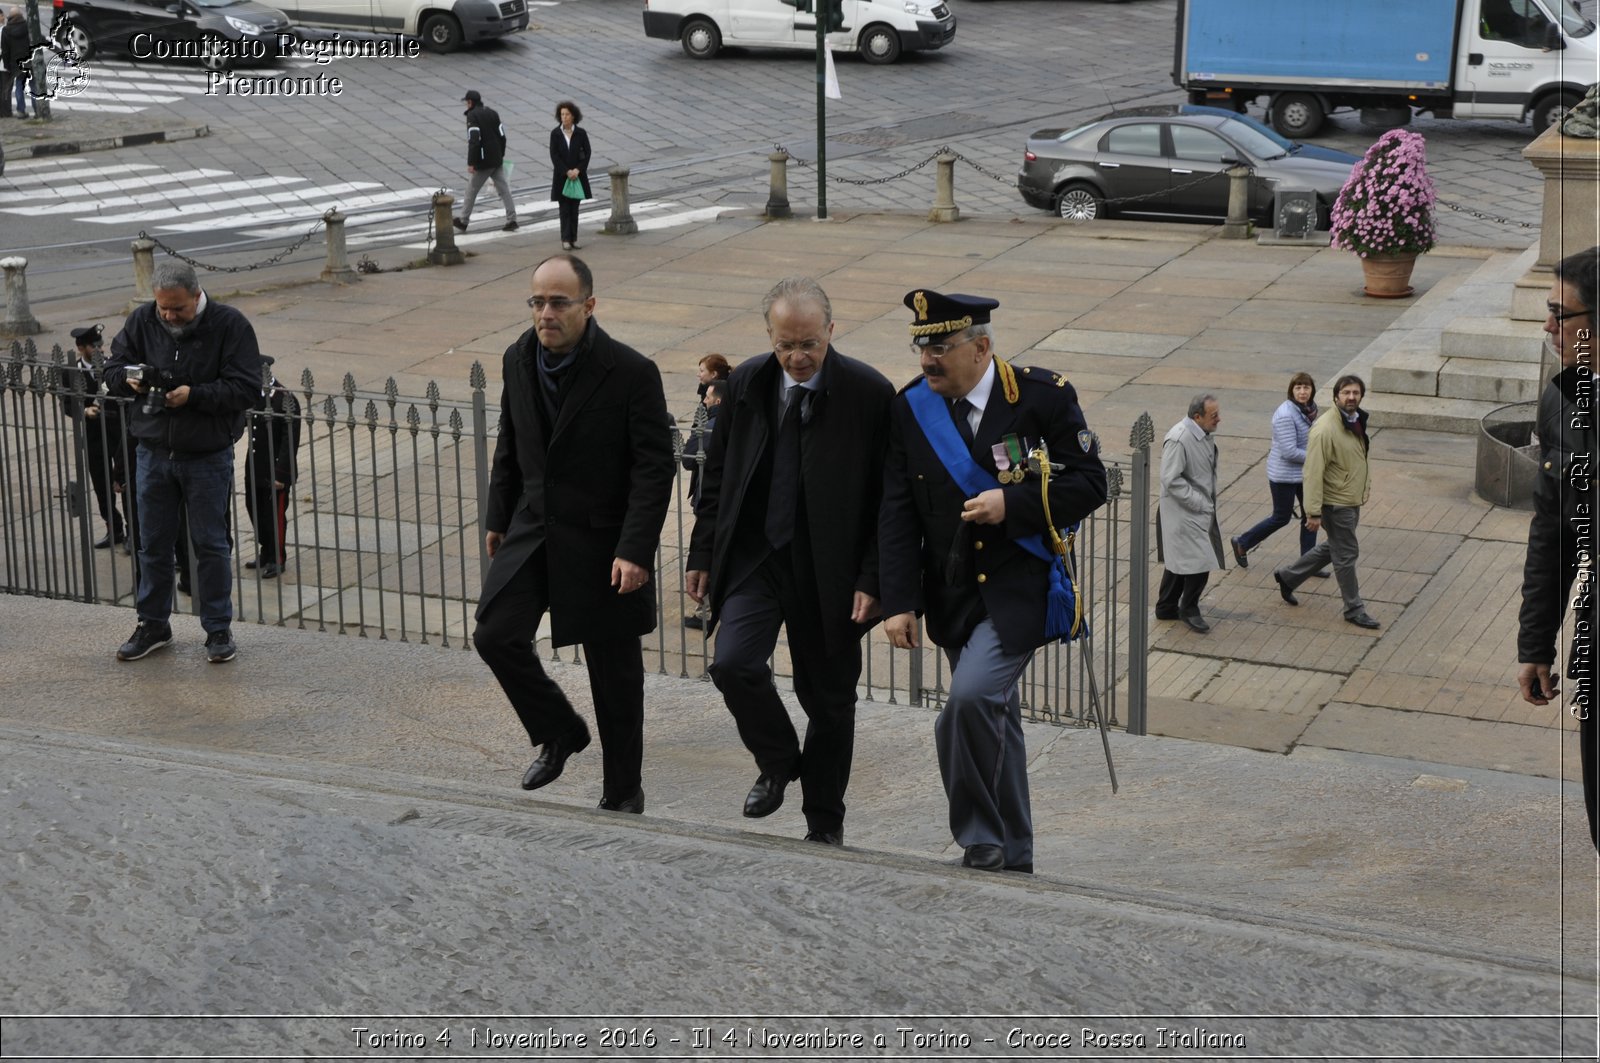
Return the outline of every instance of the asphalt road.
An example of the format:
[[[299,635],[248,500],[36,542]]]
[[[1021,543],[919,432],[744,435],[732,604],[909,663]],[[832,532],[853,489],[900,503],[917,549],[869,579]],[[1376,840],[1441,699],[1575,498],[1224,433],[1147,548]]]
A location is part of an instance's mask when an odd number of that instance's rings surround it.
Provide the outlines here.
[[[544,145],[556,100],[578,100],[594,145],[598,200],[584,227],[591,232],[606,216],[606,167],[631,166],[635,217],[666,223],[715,207],[761,205],[767,197],[768,152],[779,142],[791,149],[790,195],[798,210],[812,209],[816,188],[814,61],[808,53],[728,50],[711,61],[692,61],[675,43],[645,38],[636,0],[561,0],[534,7],[531,29],[505,41],[443,56],[425,53],[414,59],[339,59],[321,67],[304,58],[242,76],[339,77],[339,96],[263,97],[211,92],[199,69],[95,57],[88,93],[58,106],[206,124],[213,135],[180,143],[13,162],[0,186],[6,249],[28,255],[35,300],[84,290],[87,272],[118,267],[141,229],[208,261],[235,264],[265,259],[305,233],[331,204],[352,215],[352,249],[422,244],[428,193],[465,185],[461,92],[477,87],[509,126],[514,186],[523,218],[552,229]],[[954,0],[960,26],[953,46],[881,68],[844,55],[837,63],[844,99],[828,104],[828,204],[836,210],[924,210],[932,201],[933,167],[901,175],[947,144],[975,164],[958,167],[958,201],[967,212],[1034,214],[1013,189],[1023,140],[1035,128],[1073,123],[1119,106],[1181,101],[1170,79],[1175,0],[1107,4],[1077,0]],[[1419,120],[1442,199],[1474,212],[1442,212],[1440,233],[1446,242],[1515,247],[1533,243],[1540,196],[1538,177],[1519,155],[1532,133],[1524,124]],[[1360,152],[1377,134],[1340,115],[1319,142]],[[490,188],[479,227],[498,230],[499,205]],[[315,240],[299,256],[313,262],[322,252]]]

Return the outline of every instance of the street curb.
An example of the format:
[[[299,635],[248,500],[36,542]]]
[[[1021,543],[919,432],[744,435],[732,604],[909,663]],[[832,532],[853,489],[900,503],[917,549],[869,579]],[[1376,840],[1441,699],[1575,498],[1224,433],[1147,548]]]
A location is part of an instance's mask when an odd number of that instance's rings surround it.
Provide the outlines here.
[[[210,136],[209,126],[204,125],[160,130],[105,137],[99,137],[10,146],[8,152],[10,158],[33,158],[73,154],[158,143],[173,142]]]

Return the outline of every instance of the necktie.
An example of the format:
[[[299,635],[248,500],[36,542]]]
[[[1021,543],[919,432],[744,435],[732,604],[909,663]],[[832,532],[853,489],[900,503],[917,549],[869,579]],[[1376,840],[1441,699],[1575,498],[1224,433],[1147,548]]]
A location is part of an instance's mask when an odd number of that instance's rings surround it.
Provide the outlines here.
[[[772,471],[765,530],[769,542],[775,549],[787,546],[793,541],[800,481],[800,414],[802,402],[801,387],[790,384],[785,393],[780,426],[774,437]]]
[[[951,403],[951,411],[958,430],[969,449],[974,445],[975,437],[970,421],[970,415],[974,408],[973,404],[964,397]]]

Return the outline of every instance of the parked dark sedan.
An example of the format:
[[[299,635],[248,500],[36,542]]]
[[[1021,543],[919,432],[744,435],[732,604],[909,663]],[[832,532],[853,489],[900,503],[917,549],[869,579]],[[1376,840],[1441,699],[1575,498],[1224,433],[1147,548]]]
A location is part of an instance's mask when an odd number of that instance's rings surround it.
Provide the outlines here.
[[[1291,142],[1250,117],[1229,110],[1193,105],[1173,105],[1117,112],[1071,130],[1049,129],[1037,131],[1028,140],[1017,186],[1025,202],[1072,220],[1086,221],[1112,214],[1214,219],[1226,218],[1229,182],[1226,172],[1236,161],[1251,167],[1248,211],[1254,220],[1270,222],[1276,191],[1314,191],[1318,198],[1318,228],[1327,228],[1329,211],[1358,157],[1349,153]]]
[[[292,34],[289,19],[282,11],[251,0],[54,0],[53,38],[62,39],[81,61],[101,51],[122,52],[137,60],[196,60],[208,70],[225,70],[234,66],[273,62],[280,57],[279,34]]]

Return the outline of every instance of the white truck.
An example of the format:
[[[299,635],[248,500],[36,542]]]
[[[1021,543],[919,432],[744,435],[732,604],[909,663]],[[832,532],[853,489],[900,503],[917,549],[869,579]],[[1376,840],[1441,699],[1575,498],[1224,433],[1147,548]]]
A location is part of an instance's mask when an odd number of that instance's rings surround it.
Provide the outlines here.
[[[1408,122],[1414,112],[1448,118],[1525,120],[1539,133],[1569,109],[1600,76],[1595,26],[1575,0],[1339,0],[1317,4],[1306,0],[1178,0],[1174,79],[1194,103],[1243,109],[1246,103],[1265,96],[1271,124],[1286,137],[1314,136],[1330,112],[1340,108],[1359,109],[1364,123],[1390,127]]]
[[[816,17],[808,0],[645,0],[644,27],[646,37],[681,41],[685,53],[696,59],[710,59],[725,45],[816,51]],[[835,52],[858,52],[868,63],[893,63],[903,52],[938,49],[952,42],[957,22],[945,0],[841,0],[843,28],[825,36]]]

